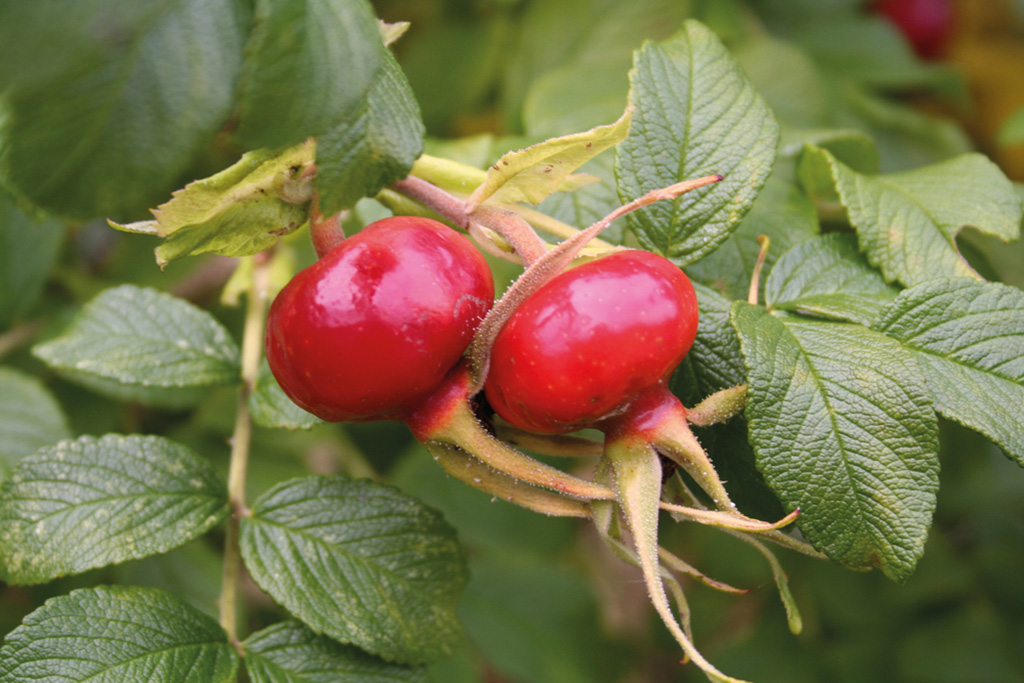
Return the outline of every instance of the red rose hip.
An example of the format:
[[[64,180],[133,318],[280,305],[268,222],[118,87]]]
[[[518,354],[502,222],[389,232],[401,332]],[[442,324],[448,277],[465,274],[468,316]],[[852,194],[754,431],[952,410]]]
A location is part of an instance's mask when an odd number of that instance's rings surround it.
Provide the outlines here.
[[[328,421],[365,421],[403,418],[440,384],[465,351],[478,324],[494,302],[493,280],[487,263],[467,238],[438,222],[424,218],[400,216],[377,221],[340,244],[314,264],[297,274],[276,298],[269,311],[266,335],[266,354],[271,369],[285,393],[302,408]]]

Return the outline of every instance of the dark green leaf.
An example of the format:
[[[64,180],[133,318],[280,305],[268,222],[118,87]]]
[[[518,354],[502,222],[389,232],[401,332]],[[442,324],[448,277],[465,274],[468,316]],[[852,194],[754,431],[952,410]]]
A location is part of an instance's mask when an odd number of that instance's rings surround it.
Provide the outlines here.
[[[385,48],[371,6],[364,0],[256,0],[254,28],[246,46],[240,97],[240,118],[239,139],[250,148],[280,148],[323,133],[341,122],[365,96],[380,68]]]
[[[714,290],[694,282],[699,305],[699,323],[697,337],[683,365],[689,367],[696,384],[692,400],[699,400],[719,390],[742,384],[746,381],[746,372],[737,335],[730,322],[730,312],[733,301]]]
[[[764,477],[787,509],[800,508],[799,527],[811,543],[841,564],[851,568],[880,567],[889,578],[902,581],[910,575],[923,551],[938,491],[937,421],[920,372],[912,356],[892,339],[859,325],[810,321],[791,316],[776,316],[759,307],[740,302],[733,308],[733,322],[738,332],[749,378],[747,416],[751,441]]]
[[[1020,465],[1024,467],[1024,291],[997,283],[984,283],[966,279],[937,279],[906,290],[881,313],[873,328],[899,341],[916,354],[937,409],[941,414],[989,437]]]
[[[230,115],[248,18],[244,3],[233,0],[186,0],[140,3],[131,1],[76,3],[70,12],[65,4],[48,0],[6,8],[0,18],[0,44],[12,45],[16,60],[0,59],[0,77],[14,84],[6,92],[7,115],[0,132],[0,174],[24,196],[49,211],[85,219],[104,214],[126,219],[154,204],[179,182],[179,176],[207,149]],[[31,78],[8,73],[26,66]],[[26,30],[25,26],[46,26],[40,35]]]
[[[685,195],[672,202],[659,202],[628,216],[629,226],[645,248],[662,254],[683,265],[694,262],[720,245],[738,225],[770,173],[779,133],[773,115],[719,40],[703,25],[689,20],[675,36],[662,44],[648,43],[636,53],[631,78],[630,102],[636,107],[629,137],[618,146],[616,168],[620,200],[626,201],[681,181],[717,173],[725,180]]]
[[[160,437],[107,435],[99,439],[87,436],[48,447],[22,460],[0,489],[0,567],[5,570],[5,581],[14,584],[38,584],[61,576],[170,550],[206,532],[225,518],[228,511],[226,489],[209,464],[187,448]]]
[[[318,170],[316,181],[321,193],[320,206],[324,215],[332,215],[341,209],[352,207],[361,197],[373,196],[382,188],[408,175],[413,163],[423,150],[424,129],[419,108],[405,75],[391,53],[385,50],[380,69],[369,89],[365,100],[360,100],[347,115],[317,139],[316,156]]]
[[[285,395],[271,372],[268,364],[263,360],[254,392],[248,398],[253,421],[262,427],[288,429],[309,429],[318,424],[322,424],[322,420],[301,408]]]
[[[743,299],[747,297],[753,273],[761,248],[757,238],[763,234],[771,240],[764,267],[769,268],[789,248],[817,234],[819,229],[817,214],[814,204],[792,183],[773,175],[765,184],[750,211],[733,234],[713,252],[685,269],[691,277],[733,299]]]
[[[238,381],[239,351],[227,332],[212,316],[185,301],[151,289],[123,285],[103,292],[85,306],[62,336],[34,347],[34,353],[51,367],[70,379],[118,398],[134,399],[157,405],[193,400],[202,396],[202,387],[233,384]]]
[[[30,312],[37,301],[52,267],[55,263],[64,233],[63,226],[56,221],[51,220],[36,224],[0,194],[0,329],[7,327],[18,318]]]
[[[347,683],[428,683],[429,679],[423,669],[387,663],[354,647],[342,645],[323,636],[318,636],[300,623],[292,621],[277,624],[250,636],[244,643],[246,653],[245,662],[247,672],[252,683],[332,683],[343,680]]]
[[[238,656],[215,621],[168,593],[157,589],[116,586],[102,586],[78,590],[50,600],[26,618],[22,625],[8,635],[0,652],[0,679],[7,683],[39,683],[43,681],[66,683],[229,683],[235,681],[239,664]]]
[[[1009,241],[1018,238],[1022,211],[1021,203],[1008,179],[990,160],[979,154],[968,154],[941,163],[907,172],[870,176],[854,171],[824,150],[809,150],[809,154],[820,154],[829,165],[840,200],[847,210],[850,222],[857,231],[861,247],[871,263],[879,267],[888,280],[896,280],[907,286],[938,277],[978,277],[959,253],[955,241],[957,233],[965,226],[972,226],[984,233]]]
[[[578,229],[583,229],[603,218],[620,205],[616,190],[614,174],[614,156],[609,152],[598,156],[580,168],[581,172],[589,174],[599,179],[599,182],[584,186],[572,192],[556,193],[547,198],[538,208],[542,212]],[[615,221],[601,233],[601,239],[614,243],[621,243],[622,235],[621,221]]]
[[[392,488],[369,482],[339,478],[310,477],[285,482],[258,499],[251,516],[242,520],[241,545],[246,565],[257,583],[316,632],[356,646],[391,661],[418,664],[448,656],[462,635],[454,613],[455,603],[467,579],[465,565],[454,532],[436,512]]]
[[[38,379],[11,368],[0,367],[0,457],[0,482],[6,477],[8,471],[21,458],[31,454],[43,447],[70,436],[66,419],[61,407],[42,383]]]
[[[857,250],[855,237],[847,234],[832,233],[805,242],[787,251],[775,265],[765,283],[765,299],[769,309],[787,310],[844,321],[869,325],[885,305],[897,295],[899,290],[887,284],[878,271],[871,267]]]

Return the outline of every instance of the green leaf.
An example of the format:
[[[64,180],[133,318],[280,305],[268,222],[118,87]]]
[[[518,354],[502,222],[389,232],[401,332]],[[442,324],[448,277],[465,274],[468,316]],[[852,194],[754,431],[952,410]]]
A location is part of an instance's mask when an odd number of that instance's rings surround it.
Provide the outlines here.
[[[361,198],[375,195],[383,188],[407,176],[413,164],[423,151],[423,137],[425,132],[418,105],[404,73],[390,52],[384,51],[382,64],[364,100],[360,100],[341,122],[318,137],[316,147],[317,174],[316,182],[320,192],[320,207],[325,216],[352,206]]]
[[[467,209],[471,210],[483,202],[508,203],[524,202],[536,205],[572,179],[570,174],[599,153],[615,145],[625,138],[630,128],[631,110],[627,110],[615,123],[597,127],[587,131],[550,139],[524,149],[508,152],[489,168],[484,182],[476,188],[467,202]]]
[[[4,479],[8,471],[21,458],[31,454],[43,447],[70,436],[68,425],[61,407],[44,385],[38,379],[11,368],[0,367],[0,467],[0,482]]]
[[[746,381],[746,372],[737,335],[730,322],[730,312],[733,301],[712,289],[694,282],[699,305],[699,325],[696,339],[684,362],[689,367],[696,384],[692,399],[699,400],[719,390],[742,384]]]
[[[107,565],[165,552],[203,534],[227,516],[226,490],[210,464],[185,447],[160,437],[107,435],[99,439],[87,436],[48,447],[21,460],[9,479],[0,488],[0,568],[5,570],[5,581],[14,584],[33,584]]]
[[[747,416],[750,440],[765,479],[787,509],[800,508],[799,528],[813,545],[843,565],[857,570],[877,566],[891,579],[904,581],[912,572],[923,551],[935,506],[938,485],[937,422],[922,376],[913,357],[894,340],[856,324],[809,321],[792,316],[776,316],[759,307],[740,302],[733,308],[733,322],[739,335],[749,377]]]
[[[201,397],[203,387],[234,384],[239,381],[239,351],[227,332],[212,316],[185,301],[152,289],[123,285],[104,291],[85,306],[62,336],[34,347],[34,354],[67,378],[118,398],[134,399],[157,405],[174,405]]]
[[[828,150],[837,159],[853,169],[862,173],[877,173],[879,169],[879,150],[874,140],[862,131],[854,129],[790,129],[783,129],[780,140],[779,156],[786,158],[795,158],[803,154],[805,146],[809,145]],[[832,185],[830,174],[826,173],[827,181]]]
[[[764,268],[770,268],[785,250],[819,233],[819,224],[815,206],[795,184],[773,175],[765,184],[749,212],[732,235],[714,251],[685,269],[689,276],[733,299],[746,299],[761,248],[758,237],[765,234],[771,241]]]
[[[273,246],[281,236],[294,231],[307,221],[313,192],[311,180],[300,177],[303,170],[313,162],[315,144],[309,141],[276,153],[262,150],[247,153],[236,163],[215,175],[190,183],[154,211],[155,220],[126,224],[110,222],[111,226],[124,231],[158,235],[166,239],[156,250],[157,263],[162,267],[171,261],[186,256],[209,252],[230,256],[252,255]]]
[[[38,683],[43,680],[64,683],[229,683],[235,681],[240,661],[217,623],[174,596],[158,589],[117,586],[101,586],[77,590],[50,600],[28,616],[20,626],[8,635],[0,652],[0,679],[7,683]]]
[[[44,285],[57,258],[64,234],[63,226],[58,221],[50,220],[36,224],[0,194],[0,329],[10,326],[12,322],[30,312],[38,300]]]
[[[254,391],[250,394],[249,405],[253,421],[262,427],[294,430],[301,429],[309,429],[319,424],[323,424],[322,420],[301,408],[288,398],[274,377],[265,359],[261,366]]]
[[[1007,241],[1018,239],[1023,206],[1005,175],[986,157],[973,152],[941,163],[907,172],[871,176],[858,173],[836,159],[829,151],[809,149],[808,154],[820,154],[829,165],[838,195],[858,235],[860,245],[871,263],[879,267],[887,279],[909,286],[937,277],[979,277],[957,251],[956,235],[965,225]]]
[[[316,632],[359,647],[386,660],[417,665],[450,655],[462,634],[453,609],[468,576],[454,530],[436,512],[392,488],[370,482],[320,477],[310,477],[284,482],[258,499],[250,517],[242,519],[241,546],[246,566],[259,585]]]
[[[590,184],[571,192],[563,192],[552,194],[537,208],[543,213],[572,226],[583,229],[603,218],[620,206],[616,190],[614,174],[614,156],[608,152],[596,157],[581,167],[581,171],[598,178],[599,182]],[[614,243],[622,243],[622,221],[615,221],[601,233],[601,239]]]
[[[298,622],[291,621],[277,624],[250,636],[244,643],[246,653],[245,662],[246,670],[252,683],[333,683],[342,679],[348,683],[428,683],[429,679],[423,669],[388,663],[351,646],[346,646],[314,633]]]
[[[874,325],[875,329],[899,341],[916,355],[939,414],[978,431],[994,441],[1010,457],[1024,467],[1024,291],[998,283],[983,283],[965,279],[937,279],[906,290],[883,311]]]
[[[630,103],[636,107],[629,136],[617,148],[616,171],[620,199],[627,202],[648,192],[685,180],[715,174],[725,177],[723,181],[685,195],[671,202],[659,202],[628,216],[629,226],[646,249],[665,255],[684,266],[715,250],[732,232],[749,209],[770,172],[779,134],[773,115],[719,40],[705,27],[691,19],[672,39],[660,44],[648,43],[636,53],[631,77]]]
[[[0,59],[0,79],[14,84],[4,93],[8,112],[0,133],[0,175],[22,195],[50,212],[85,219],[101,215],[126,217],[138,214],[174,187],[181,176],[208,148],[231,114],[249,13],[239,0],[182,0],[140,4],[130,0],[77,2],[71,11],[63,4],[47,0],[4,9],[0,19],[0,44],[12,45],[17,59]],[[32,33],[24,27],[46,25],[41,33]],[[25,68],[30,77],[10,73]]]
[[[365,96],[380,67],[385,49],[373,10],[365,0],[256,0],[254,27],[245,50],[245,59],[239,95],[240,103],[238,138],[249,148],[280,148],[323,133],[341,122]]]
[[[771,271],[765,283],[765,299],[769,309],[793,311],[832,319],[869,325],[885,305],[899,293],[898,289],[887,284],[879,272],[870,266],[857,249],[855,236],[846,234],[832,233],[802,243],[786,252]]]
[[[998,143],[1004,147],[1008,147],[1024,143],[1024,107],[1021,107],[1008,117],[1000,129],[997,138]]]
[[[740,42],[734,51],[735,57],[759,92],[770,106],[773,113],[783,124],[799,128],[818,128],[828,121],[831,104],[830,93],[825,85],[825,78],[806,52],[796,45],[766,34]]]

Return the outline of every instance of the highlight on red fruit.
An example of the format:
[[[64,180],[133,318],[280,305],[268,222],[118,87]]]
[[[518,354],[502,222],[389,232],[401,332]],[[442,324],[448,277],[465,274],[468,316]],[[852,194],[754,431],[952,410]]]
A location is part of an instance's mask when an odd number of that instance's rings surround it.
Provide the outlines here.
[[[471,340],[476,327],[493,304],[494,284],[487,262],[467,238],[439,222],[419,217],[397,216],[375,222],[339,244],[318,261],[296,275],[277,296],[269,311],[265,341],[267,358],[272,371],[285,393],[302,408],[328,421],[366,421],[403,418],[442,383],[447,373],[457,364]]]
[[[521,305],[497,335],[492,351],[490,371],[485,386],[486,397],[497,413],[515,427],[536,433],[562,433],[588,426],[622,412],[632,400],[668,378],[690,349],[697,333],[698,311],[696,295],[686,275],[666,258],[644,251],[618,251],[559,274]]]
[[[937,59],[942,56],[952,32],[954,17],[954,8],[951,0],[880,0],[876,6],[877,11],[886,17],[899,29],[918,55],[924,59]]]

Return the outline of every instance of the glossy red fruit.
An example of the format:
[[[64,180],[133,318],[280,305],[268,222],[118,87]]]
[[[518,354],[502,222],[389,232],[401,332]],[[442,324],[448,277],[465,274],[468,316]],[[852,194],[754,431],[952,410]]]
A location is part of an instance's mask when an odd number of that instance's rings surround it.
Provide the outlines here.
[[[936,59],[941,57],[951,36],[954,17],[952,0],[880,0],[876,6],[878,11],[889,19],[903,34],[919,56],[925,59]]]
[[[662,257],[643,251],[625,251],[612,254],[557,275],[517,310],[496,337],[485,392],[496,413],[518,428],[540,433],[561,433],[592,425],[624,411],[642,393],[667,379],[691,348],[697,331],[698,311],[696,296],[687,277],[678,267]]]
[[[440,384],[465,351],[476,328],[494,301],[493,280],[487,263],[467,238],[438,222],[423,218],[399,216],[378,221],[340,244],[314,264],[297,274],[274,300],[269,313],[265,337],[268,363],[285,393],[302,408],[328,421],[365,421],[403,418]]]

